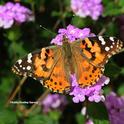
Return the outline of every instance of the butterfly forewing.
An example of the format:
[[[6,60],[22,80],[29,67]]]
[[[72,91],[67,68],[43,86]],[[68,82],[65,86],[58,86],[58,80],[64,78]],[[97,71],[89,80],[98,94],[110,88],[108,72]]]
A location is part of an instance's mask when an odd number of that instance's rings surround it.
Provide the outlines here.
[[[101,48],[97,51],[95,50],[93,51],[93,48],[90,49],[92,50],[90,51],[95,52],[94,56],[95,57],[91,59],[92,63],[96,65],[100,65],[101,66],[105,64],[111,56],[118,53],[119,51],[120,53],[120,51],[123,46],[122,40],[121,42],[119,39],[118,39],[114,37],[106,37],[98,36],[100,37],[90,38],[89,39],[92,43],[95,42],[96,42],[94,45],[94,49],[98,49],[97,48],[97,47]],[[95,45],[96,43],[96,47]]]
[[[91,63],[96,66],[101,66],[101,67],[105,65],[106,62],[107,64],[108,59],[113,55],[119,52],[123,46],[123,42],[118,39],[114,37],[105,37],[99,36],[97,37],[93,37],[85,38],[84,40],[80,40],[74,43],[74,46],[79,48],[80,50],[80,54],[84,57]]]
[[[57,56],[57,52],[56,47],[52,47],[48,48],[43,48],[40,50],[38,50],[32,53],[30,53],[26,56],[23,58],[18,60],[12,68],[13,71],[17,74],[25,76],[31,76],[37,79],[41,78],[45,78],[49,77],[51,69],[52,69],[54,64],[57,59],[55,56]]]

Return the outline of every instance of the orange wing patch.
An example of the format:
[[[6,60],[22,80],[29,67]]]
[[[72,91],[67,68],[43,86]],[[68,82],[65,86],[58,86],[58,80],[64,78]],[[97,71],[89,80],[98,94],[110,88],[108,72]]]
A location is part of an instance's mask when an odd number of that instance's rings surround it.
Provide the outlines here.
[[[92,85],[96,83],[97,81],[101,76],[103,72],[103,68],[100,68],[96,67],[87,61],[87,59],[83,58],[80,53],[79,50],[73,49],[74,53],[73,56],[75,67],[75,71],[77,79],[77,81],[81,87],[91,86]]]
[[[42,48],[40,54],[36,54],[34,60],[34,73],[35,77],[41,78],[45,78],[49,77],[50,73],[51,73],[51,69],[54,64],[54,60],[55,62],[54,58],[54,54],[55,54],[53,50],[51,49],[47,49],[43,48],[43,50]]]
[[[78,75],[80,76],[76,76],[78,77],[77,80],[78,78],[78,82],[81,87],[90,86],[96,83],[101,76],[102,74],[102,69],[101,68],[97,68],[90,64],[87,66],[84,65],[84,62],[80,63],[83,69],[79,71],[83,72],[82,73]],[[79,68],[78,65],[77,68]]]
[[[64,61],[62,57],[63,56],[61,56],[58,61],[54,67],[50,76],[48,80],[44,81],[43,85],[47,87],[53,91],[53,92],[57,92],[61,93],[66,92],[67,93],[70,89],[69,77],[67,77],[64,66]]]

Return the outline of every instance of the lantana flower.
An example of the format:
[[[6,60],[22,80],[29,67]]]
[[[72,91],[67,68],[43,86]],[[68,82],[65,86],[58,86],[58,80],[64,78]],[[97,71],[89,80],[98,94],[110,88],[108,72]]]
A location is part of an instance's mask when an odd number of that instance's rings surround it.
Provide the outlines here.
[[[43,108],[43,112],[46,113],[54,109],[58,109],[62,110],[67,103],[67,101],[66,97],[58,94],[48,94],[46,97],[40,104]]]
[[[15,3],[15,4],[11,2],[8,2],[4,5],[0,5],[0,27],[3,27],[5,29],[10,28],[14,23],[14,22],[18,23],[22,23],[26,21],[30,21],[34,20],[34,17],[31,10],[21,5],[19,4],[21,3]]]
[[[98,18],[102,13],[103,9],[103,5],[101,3],[102,0],[71,0],[71,7],[72,11],[76,14],[75,15],[82,17],[85,17],[90,16],[93,20],[97,20]]]
[[[108,95],[107,96],[105,101],[105,105],[106,107],[108,112],[110,123],[111,124],[123,124],[124,122],[124,96],[119,97],[118,95],[117,97],[117,94],[113,92],[112,92]]]
[[[103,93],[102,87],[107,84],[109,83],[109,78],[105,76],[103,76],[97,81],[95,85],[90,86],[83,88],[80,87],[76,79],[76,78],[75,74],[74,74],[70,76],[71,80],[71,90],[69,94],[69,95],[73,96],[72,101],[73,99],[73,102],[77,103],[85,101],[85,100],[87,97],[90,102],[97,102],[104,101],[105,99]],[[63,35],[67,37],[69,40],[69,42],[73,42],[77,39],[83,39],[87,37],[93,36],[93,32],[92,34],[89,28],[87,28],[79,29],[72,25],[68,25],[66,29],[64,28],[60,29],[59,28],[58,35],[50,42],[55,44],[58,45],[62,45],[62,43]]]

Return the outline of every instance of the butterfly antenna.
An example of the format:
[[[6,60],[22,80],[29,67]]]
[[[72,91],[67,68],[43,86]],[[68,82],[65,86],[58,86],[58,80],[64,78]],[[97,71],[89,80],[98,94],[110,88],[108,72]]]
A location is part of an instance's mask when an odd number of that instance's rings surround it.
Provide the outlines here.
[[[48,32],[54,36],[57,34],[55,33],[50,30],[49,30],[43,26],[41,24],[40,27]]]

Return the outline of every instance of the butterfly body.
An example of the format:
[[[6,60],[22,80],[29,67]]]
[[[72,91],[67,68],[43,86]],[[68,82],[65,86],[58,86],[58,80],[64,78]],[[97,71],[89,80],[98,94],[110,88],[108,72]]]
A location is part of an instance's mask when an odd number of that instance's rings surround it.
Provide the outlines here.
[[[96,37],[86,38],[84,40],[80,39],[75,40],[74,42],[70,42],[69,39],[64,36],[63,39],[63,44],[60,46],[50,46],[29,54],[25,57],[22,59],[18,60],[14,66],[13,66],[12,70],[17,74],[25,76],[30,76],[38,80],[46,87],[47,87],[52,90],[52,91],[61,93],[70,91],[71,86],[71,82],[70,75],[75,73],[77,81],[80,86],[81,87],[85,87],[90,86],[96,83],[96,81],[100,78],[103,73],[104,69],[104,66],[107,62],[110,57],[115,54],[118,53],[123,46],[122,42],[116,38],[112,37],[104,37],[100,36]]]

